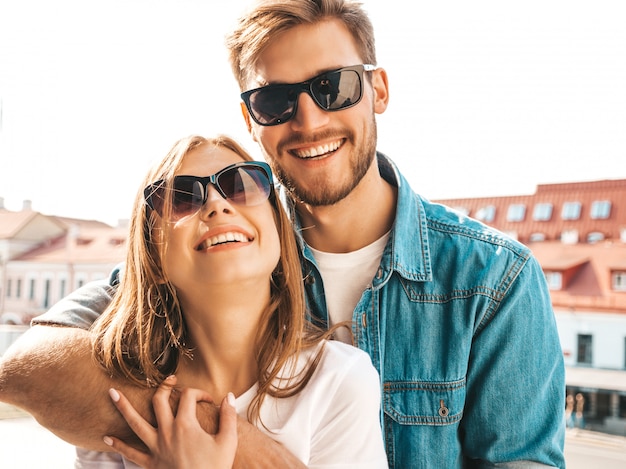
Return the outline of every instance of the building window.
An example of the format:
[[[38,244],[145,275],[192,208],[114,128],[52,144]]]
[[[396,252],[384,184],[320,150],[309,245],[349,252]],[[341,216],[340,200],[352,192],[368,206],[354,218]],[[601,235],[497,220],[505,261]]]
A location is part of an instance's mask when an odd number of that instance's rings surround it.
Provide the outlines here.
[[[529,237],[529,241],[532,242],[542,242],[546,240],[546,236],[544,233],[540,233],[539,232],[535,233],[532,233]]]
[[[18,278],[16,282],[16,298],[21,298],[21,289],[22,283],[21,278]]]
[[[592,336],[585,334],[578,334],[578,346],[577,363],[585,365],[592,365]]]
[[[535,205],[533,212],[533,219],[537,221],[548,221],[551,219],[553,207],[551,203],[540,203]]]
[[[587,235],[587,241],[589,244],[593,244],[601,241],[605,239],[605,237],[603,233],[599,232],[592,232]]]
[[[565,244],[574,244],[578,243],[579,235],[577,230],[566,230],[561,233],[561,242]]]
[[[611,207],[611,202],[607,200],[601,201],[594,201],[591,206],[591,213],[590,215],[592,219],[605,219],[609,218]]]
[[[546,271],[545,275],[548,286],[550,290],[562,290],[562,272]]]
[[[520,222],[524,220],[525,213],[526,207],[522,204],[513,204],[509,206],[507,214],[507,221],[516,222]]]
[[[50,305],[50,292],[51,280],[49,279],[45,279],[44,286],[44,291],[43,308],[48,309]]]
[[[63,277],[60,281],[60,287],[59,294],[60,294],[59,298],[62,298],[66,296],[66,279],[64,278]]]
[[[7,279],[6,292],[6,297],[9,298],[11,297],[12,293],[12,281],[9,277],[9,279]]]
[[[476,213],[475,216],[476,219],[487,223],[491,222],[495,219],[496,207],[491,205],[480,208]]]
[[[30,281],[29,294],[29,300],[34,300],[35,298],[35,288],[36,284],[35,279],[31,279]]]
[[[613,290],[618,291],[626,291],[626,272],[621,272],[617,271],[612,273],[612,286]]]
[[[580,218],[581,206],[581,202],[567,202],[563,204],[562,213],[562,220],[577,220]]]

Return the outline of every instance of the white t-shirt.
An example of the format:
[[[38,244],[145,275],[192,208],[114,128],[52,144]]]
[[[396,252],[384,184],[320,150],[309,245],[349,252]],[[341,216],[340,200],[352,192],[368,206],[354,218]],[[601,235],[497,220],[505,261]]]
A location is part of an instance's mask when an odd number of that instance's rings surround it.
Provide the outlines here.
[[[389,237],[389,232],[369,245],[358,250],[346,253],[328,253],[311,248],[322,278],[330,325],[335,325],[345,321],[352,321],[354,310],[364,291],[372,282],[380,263],[384,249]],[[335,333],[336,339],[346,343],[352,343],[350,332],[345,328],[340,328]]]
[[[268,430],[259,424],[259,429],[275,440],[281,443],[293,454],[310,468],[367,468],[375,469],[388,467],[379,419],[380,399],[380,384],[379,377],[368,355],[363,351],[337,341],[328,341],[318,367],[305,388],[295,396],[279,399],[268,396],[264,399],[261,409],[261,418]],[[102,453],[77,449],[76,469],[106,469],[137,468],[134,464],[113,453]],[[236,399],[237,413],[245,418],[248,407],[257,391],[257,384]],[[298,367],[302,367],[314,351],[306,351],[301,354]]]

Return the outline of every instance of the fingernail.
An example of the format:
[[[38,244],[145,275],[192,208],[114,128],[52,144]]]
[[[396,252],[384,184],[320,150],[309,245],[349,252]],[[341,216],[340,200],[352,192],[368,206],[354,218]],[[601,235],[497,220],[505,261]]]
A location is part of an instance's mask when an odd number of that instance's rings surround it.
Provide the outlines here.
[[[230,391],[227,395],[227,402],[233,407],[235,407],[235,397],[233,393],[231,392]]]
[[[111,446],[113,445],[113,441],[109,436],[105,436],[104,438],[103,436],[103,441],[106,445]]]
[[[120,398],[120,394],[113,388],[110,388],[109,391],[110,398],[115,402],[118,402]]]

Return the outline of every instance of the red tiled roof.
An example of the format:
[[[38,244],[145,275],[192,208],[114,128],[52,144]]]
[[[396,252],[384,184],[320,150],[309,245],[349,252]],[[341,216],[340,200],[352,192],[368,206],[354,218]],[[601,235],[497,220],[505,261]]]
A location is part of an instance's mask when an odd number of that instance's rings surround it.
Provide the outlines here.
[[[454,208],[464,208],[471,217],[477,217],[477,213],[481,208],[492,206],[496,208],[494,219],[485,223],[507,233],[516,233],[516,238],[523,242],[529,241],[532,234],[542,233],[546,240],[559,240],[563,232],[574,230],[578,232],[580,241],[584,242],[589,234],[598,232],[603,234],[606,240],[619,240],[621,231],[626,229],[626,179],[571,183],[539,185],[535,194],[513,196],[458,199],[442,199],[436,201]],[[610,215],[605,219],[592,219],[591,214],[591,205],[598,201],[611,201]],[[580,218],[576,220],[563,220],[562,215],[563,205],[567,202],[581,202]],[[533,211],[537,204],[552,204],[552,213],[550,219],[545,221],[533,219]],[[507,221],[508,208],[513,204],[525,205],[526,211],[522,221]]]
[[[113,228],[105,224],[105,228],[93,228],[87,229],[81,228],[74,245],[71,244],[71,238],[67,234],[51,240],[28,252],[12,260],[17,262],[24,261],[46,263],[67,263],[70,256],[72,261],[76,263],[114,263],[121,262],[125,259],[127,232],[127,228]]]

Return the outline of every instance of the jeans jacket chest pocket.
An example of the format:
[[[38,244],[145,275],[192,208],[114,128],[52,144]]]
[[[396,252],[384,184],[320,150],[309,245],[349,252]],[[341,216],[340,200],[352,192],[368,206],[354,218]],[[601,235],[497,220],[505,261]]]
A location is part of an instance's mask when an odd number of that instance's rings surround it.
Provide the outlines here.
[[[383,404],[385,415],[401,425],[448,425],[458,422],[462,417],[466,394],[465,379],[447,382],[427,382],[423,381],[405,382],[384,382],[384,389]]]

